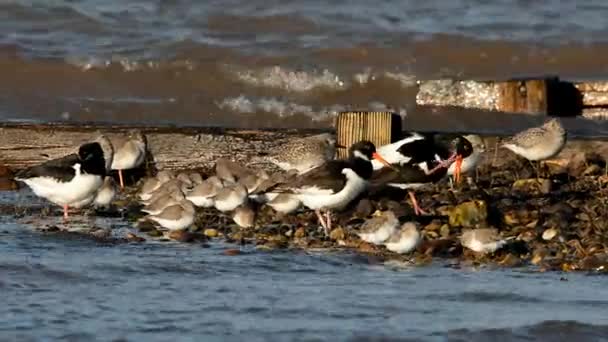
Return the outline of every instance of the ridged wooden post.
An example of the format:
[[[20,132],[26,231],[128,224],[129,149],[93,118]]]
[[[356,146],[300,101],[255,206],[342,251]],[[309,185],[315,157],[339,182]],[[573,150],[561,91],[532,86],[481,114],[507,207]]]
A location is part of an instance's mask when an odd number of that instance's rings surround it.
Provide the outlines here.
[[[498,83],[500,90],[500,95],[498,107],[500,111],[515,113],[523,113],[544,114],[548,112],[547,89],[547,80],[535,80],[513,81]]]
[[[335,126],[338,144],[346,147],[346,149],[338,149],[337,158],[345,158],[349,155],[347,148],[353,144],[361,140],[369,140],[377,146],[380,146],[391,143],[395,131],[401,131],[400,116],[391,112],[378,112],[354,111],[352,112],[342,112],[338,115]]]

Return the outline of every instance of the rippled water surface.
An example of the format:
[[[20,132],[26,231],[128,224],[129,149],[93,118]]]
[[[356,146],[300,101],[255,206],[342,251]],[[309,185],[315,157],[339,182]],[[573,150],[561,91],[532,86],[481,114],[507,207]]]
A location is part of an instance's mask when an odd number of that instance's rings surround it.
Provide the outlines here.
[[[328,127],[338,112],[348,109],[390,109],[402,114],[408,127],[468,130],[480,121],[491,121],[481,115],[448,124],[415,106],[416,80],[442,77],[496,79],[520,76],[558,75],[566,79],[607,79],[608,65],[602,57],[608,53],[608,5],[605,1],[591,0],[578,3],[553,0],[534,2],[513,0],[491,1],[396,1],[288,1],[236,0],[224,1],[156,0],[121,1],[117,0],[13,0],[0,2],[0,116],[6,120],[67,121],[92,121],[209,126],[264,127]]]
[[[540,273],[525,269],[455,269],[443,264],[423,267],[389,264],[349,253],[320,253],[297,251],[268,252],[215,242],[208,245],[150,242],[139,244],[102,244],[88,239],[33,231],[40,222],[3,215],[0,228],[0,287],[3,293],[0,308],[0,339],[21,341],[59,339],[78,341],[103,340],[155,341],[178,340],[309,340],[313,339],[364,340],[371,338],[484,341],[499,338],[507,341],[528,339],[595,341],[604,340],[608,334],[605,315],[608,281],[606,277],[581,274]],[[96,225],[118,229],[125,226],[121,220],[94,219]],[[10,193],[8,200],[23,204],[31,198]],[[233,257],[223,254],[227,248],[240,248],[242,253]],[[61,220],[58,216],[43,219],[47,223]]]

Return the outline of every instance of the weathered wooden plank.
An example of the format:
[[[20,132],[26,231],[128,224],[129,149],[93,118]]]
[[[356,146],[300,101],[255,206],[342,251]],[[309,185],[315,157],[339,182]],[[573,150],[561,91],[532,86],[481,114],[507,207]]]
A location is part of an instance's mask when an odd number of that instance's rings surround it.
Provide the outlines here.
[[[290,138],[322,132],[310,130],[303,131],[287,130],[278,131],[266,130],[240,130],[205,128],[165,128],[143,127],[141,129],[147,136],[149,149],[153,163],[159,169],[194,169],[211,167],[217,158],[226,157],[242,163],[260,162],[259,156],[266,154]],[[112,138],[134,127],[93,125],[80,126],[58,125],[27,125],[5,124],[0,127],[0,162],[13,169],[17,169],[39,163],[50,158],[56,158],[74,152],[77,146],[94,138],[101,132]]]

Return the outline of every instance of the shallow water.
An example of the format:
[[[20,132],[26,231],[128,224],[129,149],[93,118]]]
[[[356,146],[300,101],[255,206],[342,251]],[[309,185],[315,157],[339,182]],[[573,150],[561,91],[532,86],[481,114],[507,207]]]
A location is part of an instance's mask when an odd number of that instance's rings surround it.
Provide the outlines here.
[[[80,0],[60,1],[14,0],[0,3],[0,108],[0,117],[6,120],[69,121],[96,121],[210,126],[263,127],[327,127],[338,112],[347,109],[391,109],[402,114],[409,128],[472,129],[481,122],[492,123],[486,116],[463,117],[461,122],[446,122],[435,113],[422,110],[415,105],[416,80],[443,77],[494,79],[508,77],[556,74],[567,79],[608,78],[608,67],[602,58],[608,51],[607,3],[597,0],[577,4],[556,0],[531,3],[517,0],[487,1],[349,1],[246,1],[140,0],[136,1]]]
[[[345,252],[323,253],[296,251],[268,252],[216,242],[207,245],[151,242],[139,244],[104,244],[84,238],[69,238],[65,235],[38,232],[31,228],[52,223],[61,224],[59,215],[31,221],[31,215],[17,219],[10,216],[0,217],[0,285],[3,301],[0,307],[0,338],[4,340],[40,340],[63,339],[75,341],[106,340],[153,341],[180,340],[291,340],[334,339],[345,340],[392,339],[485,341],[491,339],[512,341],[536,339],[598,341],[608,336],[605,314],[608,281],[606,277],[581,274],[539,273],[529,269],[452,268],[447,261],[424,267],[413,267],[402,264],[384,264],[374,259]],[[32,208],[43,203],[24,193],[4,192],[1,203],[33,203]],[[126,228],[120,219],[94,219],[96,225],[117,230]],[[223,253],[227,248],[240,248],[241,254],[229,257]]]

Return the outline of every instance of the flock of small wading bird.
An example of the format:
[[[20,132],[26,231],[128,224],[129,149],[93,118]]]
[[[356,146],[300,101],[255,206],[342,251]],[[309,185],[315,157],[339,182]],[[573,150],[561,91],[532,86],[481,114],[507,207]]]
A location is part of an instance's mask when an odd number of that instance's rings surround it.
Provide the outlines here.
[[[224,216],[229,215],[239,227],[247,228],[255,226],[256,208],[266,205],[283,215],[306,209],[314,210],[326,236],[332,229],[332,211],[342,209],[368,191],[382,191],[388,187],[402,189],[408,193],[415,215],[427,215],[416,200],[415,189],[438,182],[447,176],[456,183],[460,182],[461,173],[474,171],[484,149],[483,141],[476,135],[434,134],[406,133],[399,141],[376,148],[370,141],[360,141],[349,147],[349,157],[344,160],[333,160],[336,148],[347,148],[337,145],[332,134],[322,134],[292,140],[264,158],[284,171],[270,175],[264,170],[255,171],[226,159],[217,160],[214,169],[215,174],[204,177],[198,173],[175,173],[171,171],[160,171],[154,176],[143,180],[137,195],[146,215],[139,220],[152,222],[169,237],[173,232],[186,230],[193,225],[197,208],[214,208]],[[141,166],[147,153],[147,139],[140,131],[131,131],[128,135],[112,141],[102,134],[92,141],[79,146],[77,152],[18,172],[15,179],[28,185],[35,194],[63,207],[64,220],[69,221],[68,209],[89,206],[109,206],[119,188],[110,175],[111,170],[118,170],[120,189],[124,188],[123,171]],[[423,239],[417,221],[402,223],[392,210],[376,211],[361,225],[356,233],[363,240],[374,245],[383,245],[390,251],[402,254],[412,252]],[[528,129],[505,141],[501,146],[532,162],[548,159],[559,153],[566,141],[566,133],[558,119],[549,119],[541,126]],[[505,245],[511,238],[503,238],[494,228],[477,228],[463,231],[459,238],[462,246],[480,253],[491,253]]]

